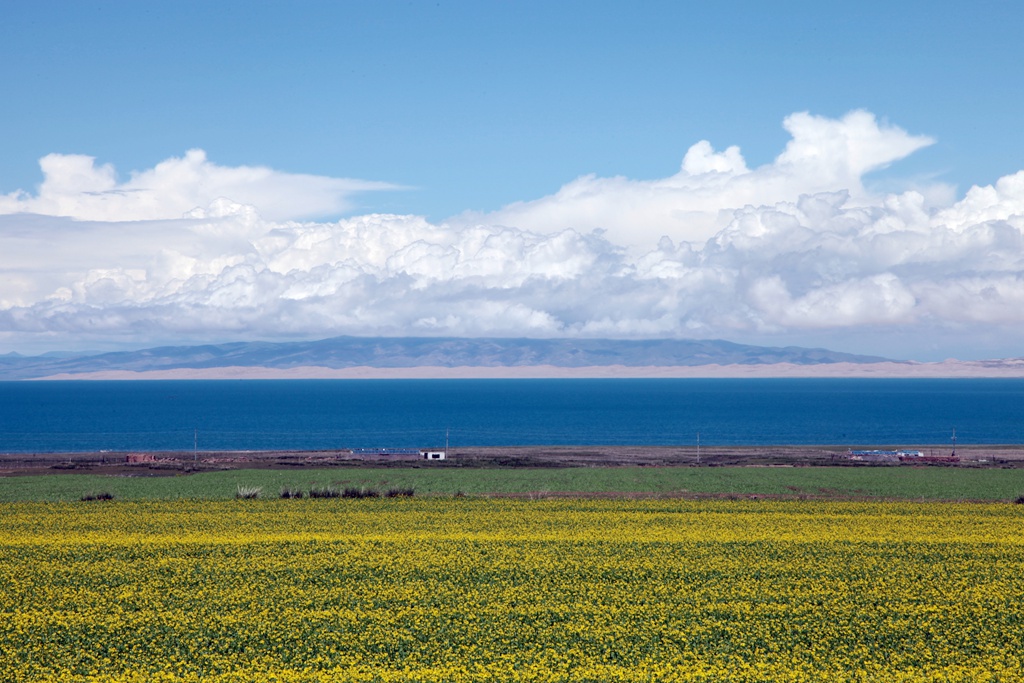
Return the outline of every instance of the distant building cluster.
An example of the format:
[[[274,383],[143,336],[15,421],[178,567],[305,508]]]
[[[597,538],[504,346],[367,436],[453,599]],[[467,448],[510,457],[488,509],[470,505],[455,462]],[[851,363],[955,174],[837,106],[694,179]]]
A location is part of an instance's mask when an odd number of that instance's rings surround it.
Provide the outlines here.
[[[447,460],[447,449],[418,449],[396,448],[356,448],[350,450],[354,455],[365,456],[383,456],[406,457],[414,456],[424,460]]]
[[[912,463],[952,463],[959,462],[960,458],[954,452],[948,456],[941,456],[927,455],[919,450],[908,450],[904,449],[890,450],[856,450],[850,449],[847,454],[847,458],[852,461],[869,462]]]

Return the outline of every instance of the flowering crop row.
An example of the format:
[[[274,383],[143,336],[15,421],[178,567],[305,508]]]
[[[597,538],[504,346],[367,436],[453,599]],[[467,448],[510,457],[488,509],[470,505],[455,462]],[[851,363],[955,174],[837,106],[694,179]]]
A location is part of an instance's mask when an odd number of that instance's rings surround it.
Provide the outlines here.
[[[1024,681],[1024,516],[1022,506],[740,501],[517,501],[441,499],[353,501],[323,500],[128,502],[0,505],[0,673],[9,681],[946,681]]]

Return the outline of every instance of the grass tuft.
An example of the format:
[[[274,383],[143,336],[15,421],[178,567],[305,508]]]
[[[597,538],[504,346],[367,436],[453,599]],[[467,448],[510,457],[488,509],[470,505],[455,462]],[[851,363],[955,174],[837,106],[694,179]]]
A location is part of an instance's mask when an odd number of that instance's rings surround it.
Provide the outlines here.
[[[238,484],[235,496],[236,499],[255,499],[259,498],[262,492],[262,487],[256,486],[245,486]]]
[[[90,492],[83,494],[80,498],[81,501],[108,500],[114,500],[114,495],[110,492],[101,492],[99,493]]]
[[[355,498],[359,499],[366,498],[375,498],[380,497],[380,492],[376,489],[364,487],[359,488],[351,487],[346,487],[342,493],[342,497],[347,498]]]
[[[415,490],[413,487],[393,487],[388,489],[384,495],[388,498],[403,497],[413,497]]]
[[[283,499],[302,499],[305,495],[301,489],[289,487],[282,487],[279,491],[279,497]]]
[[[338,488],[330,486],[316,486],[316,485],[310,488],[309,495],[310,498],[337,498],[341,496],[341,492]]]

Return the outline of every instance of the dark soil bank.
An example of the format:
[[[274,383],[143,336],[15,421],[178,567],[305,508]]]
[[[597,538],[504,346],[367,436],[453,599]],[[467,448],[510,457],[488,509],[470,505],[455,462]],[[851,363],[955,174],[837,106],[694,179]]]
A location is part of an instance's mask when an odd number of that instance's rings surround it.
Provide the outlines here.
[[[926,456],[921,463],[874,463],[849,460],[847,447],[819,446],[712,447],[698,449],[694,447],[566,447],[472,447],[452,449],[445,460],[427,462],[412,454],[355,453],[347,450],[323,451],[161,452],[92,452],[78,453],[0,454],[0,476],[70,472],[90,472],[106,474],[171,475],[191,472],[233,469],[285,469],[338,467],[443,467],[542,468],[648,466],[689,466],[710,467],[733,466],[857,466],[1024,467],[1024,446],[965,446],[957,449],[958,462],[943,462],[950,454],[949,446],[870,445],[863,448],[914,448]]]

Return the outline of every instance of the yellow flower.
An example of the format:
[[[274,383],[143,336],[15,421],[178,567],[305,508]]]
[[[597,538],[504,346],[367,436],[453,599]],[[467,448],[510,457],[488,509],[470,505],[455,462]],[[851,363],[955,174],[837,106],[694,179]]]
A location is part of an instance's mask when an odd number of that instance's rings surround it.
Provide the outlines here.
[[[10,681],[198,682],[429,681],[787,681],[1024,682],[1024,516],[1019,506],[741,501],[338,500],[115,502],[99,508],[79,503],[0,505],[0,669]]]

